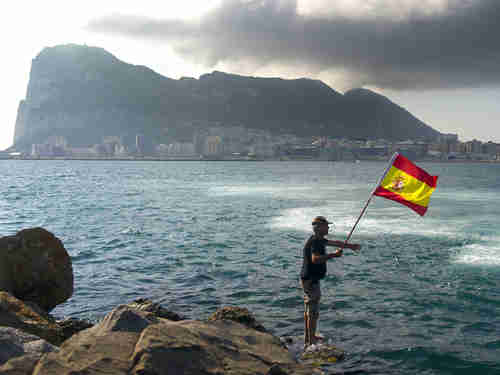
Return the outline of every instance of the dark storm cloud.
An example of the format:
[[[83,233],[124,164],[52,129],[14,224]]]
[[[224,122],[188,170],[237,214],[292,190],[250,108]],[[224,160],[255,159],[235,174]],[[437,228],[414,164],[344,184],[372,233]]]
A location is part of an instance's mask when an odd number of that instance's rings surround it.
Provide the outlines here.
[[[222,62],[227,64],[246,62],[255,69],[270,64],[282,66],[285,73],[287,65],[301,66],[314,76],[322,72],[342,71],[351,80],[353,85],[374,85],[382,88],[413,89],[475,87],[500,84],[500,44],[497,40],[500,30],[500,0],[448,0],[447,7],[438,11],[408,11],[404,17],[388,17],[382,7],[387,1],[379,0],[382,16],[373,13],[360,16],[337,13],[331,10],[320,13],[306,15],[298,13],[296,0],[225,0],[219,7],[195,22],[163,20],[117,15],[96,19],[89,23],[88,29],[97,32],[113,33],[133,37],[156,39],[167,42],[183,57],[212,66]],[[401,2],[407,6],[411,1]]]

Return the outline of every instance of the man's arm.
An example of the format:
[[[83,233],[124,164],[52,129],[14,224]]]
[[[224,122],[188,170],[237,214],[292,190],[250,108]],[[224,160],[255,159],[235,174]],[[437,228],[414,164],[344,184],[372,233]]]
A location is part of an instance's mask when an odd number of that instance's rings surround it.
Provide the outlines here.
[[[340,247],[336,252],[323,255],[321,255],[314,253],[311,254],[312,263],[317,264],[324,263],[330,259],[335,258],[333,257],[338,257],[342,256],[343,251]]]
[[[332,240],[328,240],[327,245],[330,246],[334,246],[342,248],[348,248],[357,251],[361,249],[361,245],[357,244],[348,243],[346,244],[342,241]]]

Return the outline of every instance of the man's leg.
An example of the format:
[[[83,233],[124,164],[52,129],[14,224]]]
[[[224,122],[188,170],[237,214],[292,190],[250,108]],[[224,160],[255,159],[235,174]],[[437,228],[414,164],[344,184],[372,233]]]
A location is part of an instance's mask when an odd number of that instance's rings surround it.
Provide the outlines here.
[[[319,287],[319,283],[314,283],[310,280],[301,280],[302,287],[304,291],[304,346],[306,347],[314,343],[315,333],[317,323],[319,307],[320,291]]]
[[[305,306],[304,317],[304,347],[306,347],[311,344],[310,339],[310,322],[309,315],[307,312],[307,306]]]
[[[309,339],[311,344],[312,344],[316,343],[317,339],[316,334],[317,324],[319,317],[319,302],[312,306],[311,309],[309,316]]]
[[[321,296],[320,284],[319,281],[312,285],[312,295],[313,297],[311,302],[309,318],[310,323],[310,327],[309,331],[310,335],[309,337],[311,343],[316,343],[318,339],[316,336],[317,324],[319,317],[319,307]]]
[[[304,309],[304,348],[311,344],[311,338],[310,333],[311,325],[310,312],[311,296],[311,280],[301,280],[301,285],[303,289]]]

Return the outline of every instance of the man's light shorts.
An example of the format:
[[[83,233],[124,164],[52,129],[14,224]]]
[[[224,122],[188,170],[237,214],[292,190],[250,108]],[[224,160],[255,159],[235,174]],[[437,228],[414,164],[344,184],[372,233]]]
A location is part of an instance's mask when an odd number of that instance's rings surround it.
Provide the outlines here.
[[[301,285],[303,289],[304,295],[303,297],[304,299],[305,314],[312,316],[319,316],[319,303],[321,298],[320,281],[313,282],[312,280],[301,280]]]

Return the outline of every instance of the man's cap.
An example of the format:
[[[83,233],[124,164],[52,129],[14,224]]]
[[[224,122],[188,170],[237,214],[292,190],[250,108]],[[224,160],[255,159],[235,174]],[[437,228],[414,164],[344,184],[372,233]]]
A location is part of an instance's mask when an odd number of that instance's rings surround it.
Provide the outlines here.
[[[313,219],[312,224],[313,226],[321,224],[332,224],[323,216],[318,216]]]

